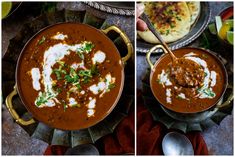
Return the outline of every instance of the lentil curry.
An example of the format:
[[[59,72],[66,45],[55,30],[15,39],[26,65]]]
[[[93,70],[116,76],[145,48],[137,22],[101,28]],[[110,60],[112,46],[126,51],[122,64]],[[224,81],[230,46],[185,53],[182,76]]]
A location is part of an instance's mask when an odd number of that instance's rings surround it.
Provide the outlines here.
[[[166,108],[176,112],[183,113],[194,113],[203,111],[213,106],[220,99],[224,92],[227,84],[227,80],[225,70],[221,62],[213,55],[204,50],[200,49],[192,48],[182,48],[174,51],[175,56],[179,58],[183,57],[196,63],[200,65],[204,72],[203,74],[199,71],[192,67],[188,67],[197,72],[198,73],[194,75],[203,77],[202,79],[198,78],[197,80],[185,79],[186,78],[190,78],[187,73],[184,73],[185,76],[181,76],[181,78],[175,79],[174,75],[171,71],[172,66],[171,63],[172,63],[170,55],[166,54],[158,60],[154,67],[154,72],[151,73],[151,88],[153,93],[160,103]],[[195,86],[183,86],[176,81],[180,80],[189,85],[191,81]],[[192,70],[191,74],[195,74]],[[189,82],[184,82],[187,80]]]
[[[23,102],[36,119],[56,128],[67,130],[72,130],[86,128],[95,124],[104,118],[113,108],[119,99],[123,86],[124,77],[122,61],[118,51],[112,41],[108,38],[100,31],[87,25],[74,23],[62,23],[47,28],[43,30],[31,39],[29,43],[25,47],[21,55],[21,59],[18,63],[17,79],[19,92]]]

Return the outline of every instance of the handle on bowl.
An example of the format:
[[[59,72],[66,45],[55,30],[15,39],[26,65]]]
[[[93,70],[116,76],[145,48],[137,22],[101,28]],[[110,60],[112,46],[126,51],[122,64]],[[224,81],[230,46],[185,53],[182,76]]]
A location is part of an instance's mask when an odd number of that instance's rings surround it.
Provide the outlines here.
[[[127,47],[128,52],[126,56],[121,58],[123,59],[122,60],[125,64],[130,57],[131,59],[131,57],[133,53],[133,47],[131,42],[128,37],[121,29],[116,26],[112,25],[114,26],[107,27],[109,28],[102,30],[100,30],[106,34],[111,31],[112,31],[112,30],[116,32],[121,36],[125,43]]]
[[[166,49],[165,49],[163,45],[157,45],[153,47],[147,52],[146,57],[148,63],[152,71],[154,66],[154,65],[151,61],[150,57],[153,52],[155,52],[155,50],[160,48],[165,52],[163,53],[168,53]]]
[[[18,124],[26,126],[31,124],[35,123],[35,121],[32,117],[30,120],[26,121],[20,118],[16,111],[14,109],[12,103],[12,99],[16,94],[17,96],[17,91],[16,86],[15,84],[14,89],[7,97],[5,103],[6,101],[6,105],[10,113],[15,120]]]
[[[226,101],[220,105],[217,105],[216,108],[221,109],[225,108],[229,106],[230,106],[231,101],[234,99],[233,90],[233,89],[232,85],[228,85],[227,89],[231,89],[232,91]]]

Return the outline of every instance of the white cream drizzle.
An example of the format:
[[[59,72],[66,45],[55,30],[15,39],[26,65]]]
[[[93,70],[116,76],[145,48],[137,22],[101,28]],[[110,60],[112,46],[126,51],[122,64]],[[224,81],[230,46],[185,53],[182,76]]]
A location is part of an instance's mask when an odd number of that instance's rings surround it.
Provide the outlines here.
[[[41,89],[39,79],[40,81],[41,76],[39,68],[32,68],[31,70],[31,74],[33,82],[33,88],[38,91]]]
[[[77,105],[77,101],[73,98],[71,98],[73,97],[69,98],[69,106],[73,106]]]
[[[92,58],[92,63],[94,64],[99,63],[103,63],[106,57],[106,54],[103,52],[99,50],[94,54],[94,56]]]
[[[217,73],[215,71],[211,71],[211,85],[209,86],[214,87],[216,84],[216,77]]]
[[[167,88],[166,91],[166,102],[171,104],[172,103],[171,96],[171,89]]]
[[[59,40],[65,40],[63,39],[68,38],[68,36],[63,34],[59,32],[57,32],[57,34],[53,36],[52,35],[52,39]]]
[[[83,60],[81,63],[73,63],[70,67],[76,70],[79,68],[86,69],[84,62]]]
[[[105,79],[101,79],[101,80],[98,84],[94,84],[89,87],[89,89],[92,93],[96,95],[100,93],[102,93],[98,96],[101,97],[107,92],[109,92],[110,88],[109,90],[109,85],[115,83],[115,77],[112,77],[110,73],[108,73],[105,77]]]
[[[171,86],[172,84],[169,78],[169,74],[167,73],[163,70],[162,71],[162,72],[159,76],[158,74],[158,78],[160,82],[159,83],[163,84],[165,86]]]
[[[211,78],[211,73],[208,68],[207,65],[206,61],[201,59],[202,58],[189,56],[188,57],[184,57],[191,60],[202,66],[204,70],[205,75],[206,75],[203,82],[203,86],[199,89],[201,90],[198,90],[199,94],[198,97],[202,99],[205,98],[210,98],[210,99],[215,97],[215,93],[213,96],[206,94],[206,90],[207,91],[214,93],[212,89],[209,85],[211,81],[210,76]]]

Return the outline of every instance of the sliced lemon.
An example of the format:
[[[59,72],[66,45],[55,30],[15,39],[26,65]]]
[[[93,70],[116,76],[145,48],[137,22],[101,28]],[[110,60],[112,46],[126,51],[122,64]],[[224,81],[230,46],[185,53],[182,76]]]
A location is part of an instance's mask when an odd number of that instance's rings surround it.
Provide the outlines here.
[[[233,45],[233,35],[234,37],[233,31],[228,31],[227,34],[227,41],[231,44]]]
[[[12,6],[12,2],[2,2],[2,19],[6,17],[8,15],[11,10]]]
[[[224,22],[219,32],[219,37],[224,40],[226,40],[227,36],[227,32],[231,30],[230,29],[233,27],[228,23]]]

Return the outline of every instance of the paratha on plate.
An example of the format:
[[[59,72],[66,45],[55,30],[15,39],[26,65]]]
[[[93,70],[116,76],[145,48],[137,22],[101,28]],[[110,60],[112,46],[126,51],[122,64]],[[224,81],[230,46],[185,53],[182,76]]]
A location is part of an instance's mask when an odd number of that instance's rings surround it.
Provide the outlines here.
[[[149,17],[154,26],[160,33],[164,41],[168,43],[173,42],[183,37],[187,34],[189,33],[191,24],[191,16],[189,8],[186,2],[145,2],[145,12]],[[138,31],[138,35],[144,40],[147,42],[155,44],[155,43],[159,43],[158,39],[154,36],[150,30],[147,30],[143,32]]]
[[[200,13],[200,2],[190,1],[192,2],[186,2],[190,12],[191,16],[191,25],[195,23]]]

